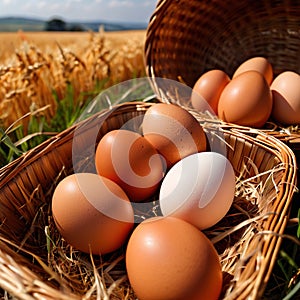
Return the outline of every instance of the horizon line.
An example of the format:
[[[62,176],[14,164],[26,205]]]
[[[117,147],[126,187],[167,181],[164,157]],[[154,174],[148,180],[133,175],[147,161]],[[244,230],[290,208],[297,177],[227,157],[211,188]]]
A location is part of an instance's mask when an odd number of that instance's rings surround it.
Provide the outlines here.
[[[45,22],[52,19],[61,19],[66,22],[68,23],[72,22],[83,23],[114,23],[118,24],[122,23],[135,24],[148,24],[148,22],[146,21],[129,21],[115,20],[117,21],[111,20],[105,20],[101,19],[97,20],[88,20],[74,19],[70,19],[65,17],[61,15],[54,15],[48,18],[40,17],[29,16],[23,15],[0,15],[0,19],[10,19],[8,18],[15,19],[23,19],[30,20],[41,21]]]

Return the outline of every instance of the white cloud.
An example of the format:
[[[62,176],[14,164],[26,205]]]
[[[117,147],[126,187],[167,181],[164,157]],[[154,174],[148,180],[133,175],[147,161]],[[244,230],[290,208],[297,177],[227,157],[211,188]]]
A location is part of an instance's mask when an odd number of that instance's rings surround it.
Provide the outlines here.
[[[55,4],[61,6],[59,7],[72,8],[72,6],[77,5],[82,1],[80,0],[67,0],[62,3],[59,3]]]
[[[148,7],[148,6],[152,7],[156,5],[157,1],[153,0],[148,0],[150,1],[144,1],[143,4],[144,7]]]
[[[66,20],[94,20],[92,21],[101,20],[117,22],[120,21],[132,21],[141,22],[148,21],[148,19],[155,7],[157,0],[77,0],[67,0],[63,1],[55,0],[51,1],[43,0],[38,1],[34,0],[0,0],[0,16],[13,15],[29,17],[34,17],[48,19],[58,15]]]
[[[1,0],[2,4],[7,5],[13,4],[11,3],[14,1],[10,0],[2,0],[2,2]]]
[[[31,9],[32,5],[30,2],[26,2],[28,3],[24,3],[21,8],[23,12],[24,10],[26,13],[26,11]]]
[[[47,6],[47,2],[45,1],[40,1],[37,3],[37,7],[40,9],[42,9],[46,7]]]
[[[132,7],[134,5],[132,1],[124,0],[113,0],[109,2],[108,5],[110,7]]]
[[[55,11],[54,12],[60,11],[61,5],[62,4],[56,3],[52,3],[49,7],[49,11],[51,12]]]

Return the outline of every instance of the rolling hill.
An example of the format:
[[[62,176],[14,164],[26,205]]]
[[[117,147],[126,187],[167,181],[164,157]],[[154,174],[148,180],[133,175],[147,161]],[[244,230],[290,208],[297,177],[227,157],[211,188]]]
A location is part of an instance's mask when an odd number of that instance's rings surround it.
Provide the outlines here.
[[[48,20],[28,18],[16,17],[4,17],[0,19],[0,32],[14,32],[22,30],[23,31],[30,31],[32,32],[49,30],[54,31],[98,31],[101,25],[105,31],[112,31],[135,30],[139,30],[146,29],[147,24],[141,23],[111,22],[101,21],[87,22],[65,21],[60,18]],[[58,20],[61,26],[62,23],[64,27],[54,26],[49,29],[49,23],[57,21]]]

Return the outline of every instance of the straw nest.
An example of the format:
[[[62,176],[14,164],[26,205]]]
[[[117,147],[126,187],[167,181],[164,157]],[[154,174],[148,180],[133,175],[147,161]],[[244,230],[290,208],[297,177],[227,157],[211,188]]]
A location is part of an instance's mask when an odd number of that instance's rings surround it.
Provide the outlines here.
[[[50,207],[52,193],[58,182],[67,175],[73,173],[75,167],[72,161],[72,144],[76,130],[78,151],[84,152],[89,147],[95,148],[95,144],[89,145],[89,134],[99,126],[98,140],[108,131],[119,128],[129,120],[133,120],[131,130],[139,130],[143,115],[154,102],[125,102],[91,116],[48,140],[0,170],[0,215],[1,219],[0,236],[0,286],[3,290],[3,295],[9,294],[21,299],[136,299],[127,279],[124,258],[126,246],[114,252],[101,257],[82,253],[68,245],[59,234],[54,224]],[[220,256],[224,277],[224,282],[222,294],[224,299],[256,299],[262,295],[272,269],[289,215],[291,199],[295,189],[296,171],[294,154],[286,145],[277,139],[257,130],[225,124],[190,111],[202,125],[210,141],[211,149],[224,149],[236,172],[236,190],[234,202],[228,214],[217,224],[205,232],[214,244]],[[78,162],[80,170],[92,171],[94,167],[89,158],[84,155]],[[159,214],[159,209],[155,205],[147,211],[135,213],[139,219]]]
[[[182,0],[178,1],[166,0],[159,0],[148,24],[147,35],[144,49],[147,74],[151,77],[161,77],[180,81],[192,87],[201,74],[211,69],[222,69],[231,77],[236,69],[242,62],[252,57],[259,56],[265,56],[272,65],[275,76],[284,71],[288,70],[300,73],[300,40],[299,36],[300,6],[296,1],[273,1],[269,0],[261,1],[250,1],[246,0],[232,1]],[[300,146],[300,125],[288,126],[271,122],[265,127],[265,131],[282,140],[292,148],[299,150]]]

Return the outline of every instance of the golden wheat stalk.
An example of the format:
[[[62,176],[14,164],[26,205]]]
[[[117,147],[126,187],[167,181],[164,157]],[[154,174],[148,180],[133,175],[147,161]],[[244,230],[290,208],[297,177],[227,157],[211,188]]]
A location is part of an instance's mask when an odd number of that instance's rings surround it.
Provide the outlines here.
[[[87,34],[86,43],[76,43],[76,41],[71,45],[64,47],[57,43],[55,47],[45,48],[44,52],[33,42],[24,40],[20,46],[11,57],[5,59],[0,66],[0,124],[5,127],[9,125],[30,111],[33,106],[38,109],[49,104],[49,109],[44,112],[47,118],[52,118],[56,112],[57,104],[53,94],[54,92],[59,100],[65,98],[67,85],[71,83],[74,94],[74,104],[83,92],[90,92],[94,90],[97,83],[102,81],[107,80],[105,87],[130,79],[134,76],[138,77],[144,75],[143,50],[143,40],[139,39],[132,39],[128,41],[117,44],[105,38],[105,34],[103,32]]]

